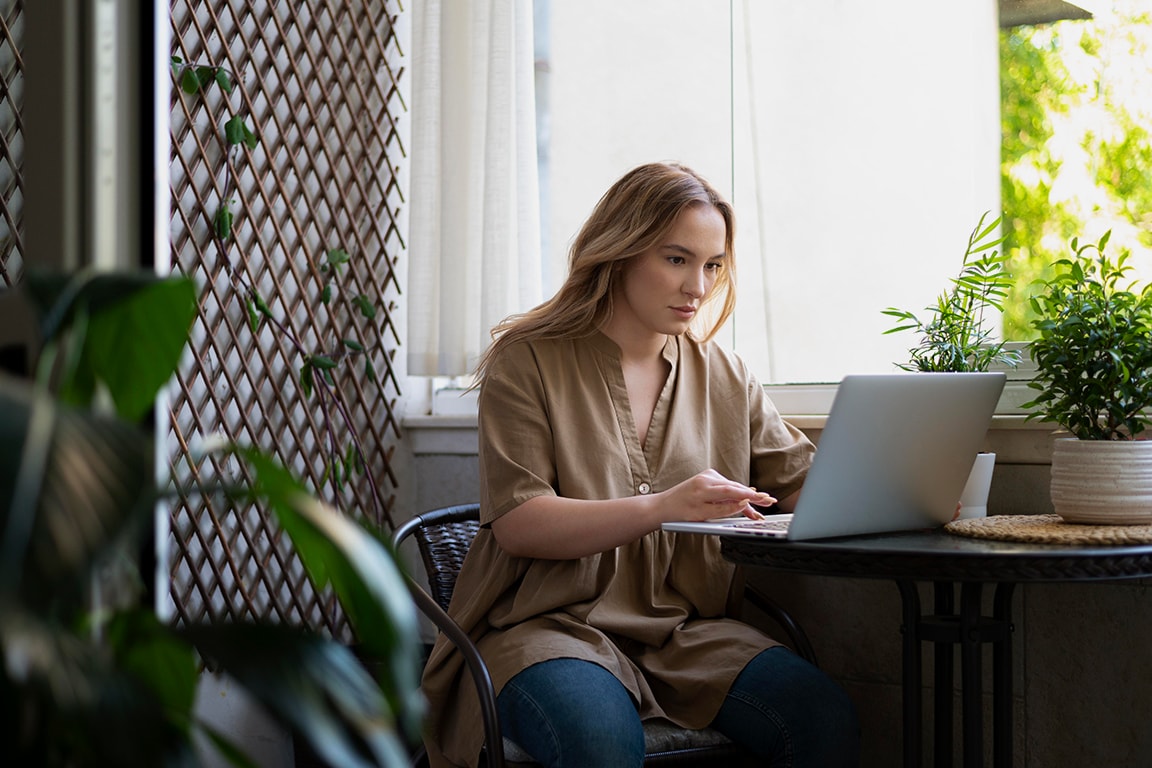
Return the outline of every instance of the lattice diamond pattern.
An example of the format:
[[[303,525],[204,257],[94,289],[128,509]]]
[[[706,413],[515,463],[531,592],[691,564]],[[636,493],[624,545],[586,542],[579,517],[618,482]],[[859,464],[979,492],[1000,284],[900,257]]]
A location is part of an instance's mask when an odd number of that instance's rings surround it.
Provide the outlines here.
[[[172,405],[171,468],[185,485],[235,479],[243,469],[228,460],[193,458],[197,444],[216,433],[272,451],[326,500],[351,514],[388,528],[397,479],[389,463],[399,431],[395,408],[399,386],[391,361],[400,341],[392,316],[400,288],[394,266],[403,244],[398,218],[403,201],[396,161],[405,153],[395,122],[405,108],[399,89],[402,54],[393,30],[399,3],[386,0],[171,0],[173,54],[186,64],[222,67],[236,76],[231,95],[212,84],[193,96],[180,91],[181,65],[173,65],[172,135],[173,263],[201,285],[201,310],[192,333],[192,353],[182,371]],[[322,628],[340,637],[348,628],[330,595],[316,595],[274,521],[255,505],[237,511],[215,496],[190,493],[172,513],[172,595],[181,621],[266,618]],[[325,450],[334,444],[342,448],[358,435],[368,471],[337,488],[326,468]],[[332,386],[307,398],[298,377],[306,356],[317,353],[339,360]],[[230,156],[222,139],[225,121],[239,114],[259,141]],[[329,305],[319,300],[327,277],[323,267],[331,248],[351,255]],[[265,300],[274,318],[252,331],[245,300],[250,287]],[[324,417],[320,392],[341,392],[340,405],[354,429]],[[225,199],[234,215],[231,239],[214,238],[214,217]],[[349,298],[366,296],[378,312],[370,321],[349,306]],[[365,357],[372,359],[375,381],[365,372]],[[365,353],[354,352],[342,339],[362,344]]]
[[[24,68],[22,53],[24,0],[15,0],[6,4],[0,19],[0,99],[4,102],[0,109],[0,292],[18,283],[23,267],[23,151],[24,141],[21,115],[24,95]]]

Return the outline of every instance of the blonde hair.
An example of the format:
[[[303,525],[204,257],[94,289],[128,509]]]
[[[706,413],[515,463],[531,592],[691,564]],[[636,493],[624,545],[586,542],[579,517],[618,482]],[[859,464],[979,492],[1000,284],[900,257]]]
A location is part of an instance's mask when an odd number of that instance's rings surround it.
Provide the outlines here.
[[[735,223],[733,209],[705,179],[687,167],[669,163],[653,163],[637,167],[622,177],[604,194],[578,234],[569,252],[569,273],[562,287],[551,299],[525,313],[510,316],[492,329],[493,342],[478,361],[475,382],[481,382],[491,363],[505,347],[518,342],[542,339],[577,338],[591,335],[611,318],[613,290],[627,264],[661,242],[683,209],[696,205],[713,206],[725,219],[725,264],[704,304],[721,303],[706,330],[696,338],[711,340],[734,311],[735,297],[733,244]]]

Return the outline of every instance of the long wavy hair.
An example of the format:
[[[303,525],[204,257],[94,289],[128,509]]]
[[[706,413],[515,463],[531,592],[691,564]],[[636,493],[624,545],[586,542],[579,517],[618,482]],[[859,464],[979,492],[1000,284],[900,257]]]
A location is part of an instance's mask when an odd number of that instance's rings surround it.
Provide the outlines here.
[[[611,318],[614,289],[630,262],[661,242],[681,212],[692,205],[712,205],[725,220],[725,265],[701,307],[709,307],[707,327],[688,332],[695,338],[711,340],[735,310],[735,295],[733,246],[735,221],[732,208],[704,178],[686,166],[670,163],[652,163],[636,167],[617,181],[602,197],[577,236],[569,252],[569,274],[559,291],[550,299],[527,312],[508,317],[491,330],[493,341],[478,362],[475,381],[481,383],[490,365],[505,347],[518,342],[543,339],[578,338],[591,335]]]

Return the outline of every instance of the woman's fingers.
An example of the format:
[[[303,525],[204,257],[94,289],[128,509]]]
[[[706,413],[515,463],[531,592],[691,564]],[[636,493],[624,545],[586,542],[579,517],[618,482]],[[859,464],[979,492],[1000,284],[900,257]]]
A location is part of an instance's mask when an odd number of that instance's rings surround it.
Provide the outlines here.
[[[743,515],[751,519],[760,519],[763,515],[752,506],[771,506],[777,503],[777,499],[769,494],[735,481],[730,480],[714,470],[708,469],[661,493],[665,501],[656,507],[662,520],[698,520]]]

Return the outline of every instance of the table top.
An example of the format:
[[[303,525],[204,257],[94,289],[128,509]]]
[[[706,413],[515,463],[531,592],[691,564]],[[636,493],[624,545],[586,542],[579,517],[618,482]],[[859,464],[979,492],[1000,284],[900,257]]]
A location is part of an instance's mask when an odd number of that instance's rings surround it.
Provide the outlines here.
[[[722,554],[734,563],[800,573],[871,578],[984,582],[1058,582],[1124,579],[1152,576],[1152,544],[1116,546],[1063,545],[1005,542],[960,536],[937,529],[800,541],[791,541],[767,537],[721,536]]]

